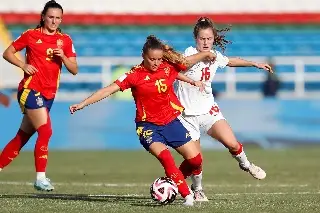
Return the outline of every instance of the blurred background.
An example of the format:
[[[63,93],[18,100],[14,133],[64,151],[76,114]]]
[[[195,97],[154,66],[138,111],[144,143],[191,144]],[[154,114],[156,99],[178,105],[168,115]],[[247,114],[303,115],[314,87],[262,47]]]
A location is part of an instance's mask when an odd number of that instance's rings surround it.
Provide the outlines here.
[[[320,144],[320,27],[320,5],[317,0],[307,0],[303,1],[291,0],[224,0],[216,4],[210,0],[164,0],[160,1],[150,0],[124,0],[120,2],[113,0],[57,0],[65,8],[62,26],[63,31],[71,36],[78,56],[79,74],[75,77],[63,70],[59,92],[51,112],[54,133],[50,145],[52,149],[142,149],[136,136],[134,120],[135,108],[130,91],[119,93],[107,100],[92,106],[73,116],[69,115],[68,106],[81,100],[103,86],[107,85],[136,64],[141,62],[141,49],[147,35],[154,34],[181,52],[189,46],[194,45],[194,40],[192,35],[193,27],[199,17],[207,16],[213,19],[218,28],[231,25],[231,31],[227,33],[227,38],[233,42],[227,46],[225,54],[229,56],[239,56],[243,58],[272,64],[276,74],[271,76],[262,71],[251,68],[228,68],[219,70],[213,82],[214,93],[223,113],[242,142],[265,148],[280,148],[290,146]],[[0,8],[0,53],[26,29],[33,28],[39,23],[41,11],[46,0],[34,0],[26,4],[24,0],[2,0]],[[0,146],[3,147],[15,134],[22,118],[16,99],[16,89],[23,73],[0,58],[0,91],[12,98],[9,108],[0,107]],[[203,147],[210,149],[221,149],[221,145],[205,136],[201,138]],[[33,144],[29,143],[26,148],[33,149]],[[24,52],[19,55],[23,58]]]

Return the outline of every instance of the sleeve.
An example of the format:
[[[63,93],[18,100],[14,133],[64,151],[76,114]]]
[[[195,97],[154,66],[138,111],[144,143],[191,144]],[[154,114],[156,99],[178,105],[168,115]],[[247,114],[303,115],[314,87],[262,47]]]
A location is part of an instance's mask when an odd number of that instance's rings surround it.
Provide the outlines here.
[[[183,55],[186,57],[196,54],[197,52],[196,48],[195,48],[191,46],[189,47],[185,50],[185,51]]]
[[[29,42],[28,43],[29,37],[29,33],[30,33],[28,29],[27,31],[26,31],[19,36],[16,40],[12,42],[12,46],[14,47],[16,51],[20,51],[25,48],[26,48]]]
[[[229,58],[223,55],[218,51],[216,51],[217,59],[216,57],[216,62],[217,62],[219,67],[222,68],[226,67],[229,62]]]
[[[119,77],[114,83],[115,83],[120,87],[121,91],[123,91],[127,89],[131,88],[135,85],[135,81],[137,76],[136,72],[134,72],[134,68],[128,72]]]
[[[66,41],[66,43],[64,47],[64,53],[67,58],[74,57],[76,57],[76,53],[72,40],[70,36],[66,35],[65,43]]]

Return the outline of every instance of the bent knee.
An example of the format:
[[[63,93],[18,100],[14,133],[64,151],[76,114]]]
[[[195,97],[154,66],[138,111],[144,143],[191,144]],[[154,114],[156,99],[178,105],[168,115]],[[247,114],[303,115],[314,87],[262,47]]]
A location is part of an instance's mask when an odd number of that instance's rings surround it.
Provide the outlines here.
[[[189,159],[188,160],[189,163],[191,167],[196,168],[200,168],[202,165],[203,160],[202,157],[201,153],[199,153],[196,157]]]
[[[43,125],[38,128],[37,131],[40,137],[47,138],[49,139],[49,137],[50,139],[53,133],[50,123],[47,123]]]

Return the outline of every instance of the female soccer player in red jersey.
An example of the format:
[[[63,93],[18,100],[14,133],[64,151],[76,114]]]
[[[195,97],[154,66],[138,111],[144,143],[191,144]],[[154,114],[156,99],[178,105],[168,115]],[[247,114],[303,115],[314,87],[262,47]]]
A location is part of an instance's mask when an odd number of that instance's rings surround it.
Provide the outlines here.
[[[266,177],[265,171],[248,160],[241,144],[237,140],[232,130],[223,116],[212,94],[212,89],[211,85],[218,67],[223,68],[226,66],[237,67],[255,67],[273,73],[270,65],[262,63],[257,63],[234,57],[226,57],[212,47],[216,46],[220,46],[223,50],[228,42],[220,31],[216,29],[212,22],[209,18],[203,17],[199,19],[194,28],[194,36],[196,43],[196,47],[190,47],[185,50],[185,57],[189,57],[200,52],[211,52],[215,54],[215,59],[213,63],[208,61],[200,61],[185,71],[186,75],[195,81],[200,80],[206,85],[205,92],[200,92],[191,87],[183,82],[178,82],[176,93],[185,110],[181,121],[189,131],[193,140],[197,141],[198,150],[200,151],[200,129],[202,129],[210,136],[221,142],[227,148],[231,154],[238,162],[241,169],[249,173],[255,178],[260,180]],[[208,201],[202,189],[201,178],[202,180],[202,172],[198,174],[191,174],[188,170],[188,166],[183,163],[180,168],[185,177],[191,176],[192,182],[191,190],[193,189],[196,201]],[[197,103],[193,101],[197,99]]]
[[[78,71],[76,59],[76,54],[70,36],[61,32],[59,26],[62,20],[63,10],[61,5],[52,0],[45,4],[44,8],[41,14],[40,24],[34,29],[28,30],[24,33],[7,48],[3,54],[4,59],[16,66],[21,68],[24,72],[24,77],[20,83],[18,89],[18,100],[21,109],[24,115],[19,129],[16,136],[7,144],[0,156],[0,171],[9,164],[19,153],[21,149],[36,131],[38,134],[34,151],[36,173],[36,179],[34,186],[36,190],[52,191],[54,188],[45,173],[47,164],[48,154],[48,144],[52,134],[51,123],[49,113],[55,97],[58,87],[62,64],[64,64],[69,72],[76,76]],[[26,62],[21,61],[13,54],[26,48]]]
[[[130,88],[136,104],[136,129],[141,145],[158,159],[164,168],[166,175],[176,182],[180,193],[185,199],[184,205],[192,206],[194,201],[188,186],[180,170],[178,169],[170,152],[167,148],[167,145],[173,148],[185,158],[193,172],[200,169],[202,164],[202,157],[199,152],[194,141],[191,140],[189,133],[179,120],[181,112],[183,108],[176,97],[170,97],[176,94],[173,93],[173,83],[176,78],[197,86],[202,87],[201,83],[193,81],[187,77],[178,73],[187,67],[181,65],[181,61],[175,59],[178,53],[173,50],[168,48],[154,36],[149,36],[143,48],[143,63],[134,67],[130,71],[108,86],[98,91],[80,103],[70,106],[70,110],[71,114],[103,99],[120,90],[124,90]],[[209,57],[214,55],[210,53],[205,53],[199,56],[205,56]],[[175,99],[175,103],[171,102]],[[194,57],[190,62],[195,59]]]

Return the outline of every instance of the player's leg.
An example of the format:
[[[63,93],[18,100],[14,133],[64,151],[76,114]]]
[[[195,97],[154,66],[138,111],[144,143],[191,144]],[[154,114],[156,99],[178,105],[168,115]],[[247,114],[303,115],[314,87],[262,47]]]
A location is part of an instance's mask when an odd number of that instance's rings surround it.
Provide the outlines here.
[[[194,169],[193,168],[193,161],[198,159],[185,159],[181,164],[179,168],[182,172],[186,178],[190,176],[192,182],[191,189],[193,192],[195,201],[208,201],[208,200],[205,194],[202,186],[202,182],[203,172],[202,167]],[[179,116],[179,119],[183,126],[188,130],[191,137],[194,142],[195,148],[201,155],[202,157],[200,142],[200,129],[198,120],[198,116]]]
[[[5,147],[2,152],[0,156],[0,170],[1,170],[12,162],[13,159],[16,158],[19,153],[21,149],[28,141],[35,132],[35,129],[34,129],[32,124],[29,119],[28,116],[24,115],[19,129],[16,135]],[[23,90],[19,92],[18,93],[17,97],[22,113],[25,113],[25,105],[28,104],[27,101],[26,93],[31,90],[25,90],[28,91]]]
[[[38,134],[35,146],[34,153],[36,173],[36,179],[34,187],[38,190],[50,191],[54,189],[48,178],[46,178],[45,170],[46,170],[48,155],[48,144],[52,134],[51,122],[50,117],[48,112],[48,108],[47,101],[40,93],[33,90],[25,89],[22,93],[20,100],[20,104],[22,103],[25,109],[25,112],[34,129],[35,129]],[[51,108],[52,102],[50,102],[49,109]]]
[[[229,151],[232,155],[239,163],[240,168],[245,171],[249,172],[254,178],[259,179],[263,179],[266,177],[266,173],[259,167],[249,162],[243,148],[242,144],[238,142],[231,128],[223,116],[219,109],[214,113],[216,113],[213,118],[209,119],[209,114],[206,124],[205,122],[205,127],[208,135],[222,143],[225,147],[229,149]]]
[[[137,133],[139,137],[140,142],[144,148],[157,158],[163,167],[165,171],[166,176],[169,177],[177,184],[179,193],[186,199],[191,196],[192,201],[191,203],[193,206],[193,199],[187,184],[181,172],[176,165],[173,157],[165,144],[165,138],[157,132],[163,127],[144,122],[140,122],[142,123],[137,123]]]
[[[191,136],[193,133],[188,131],[188,129],[183,125],[181,121],[182,117],[179,117],[166,126],[166,128],[161,133],[166,139],[168,145],[175,149],[178,153],[184,157],[184,160],[180,167],[180,172],[181,170],[185,178],[193,174],[200,174],[202,171],[202,156],[200,152],[197,148],[197,142],[193,141]],[[194,198],[189,201],[186,198],[186,203],[193,202]]]
[[[23,146],[24,146],[35,132],[35,130],[32,125],[29,119],[26,115],[24,115],[19,129],[16,135],[4,148],[0,156],[0,171],[5,167],[11,163],[18,155]]]

